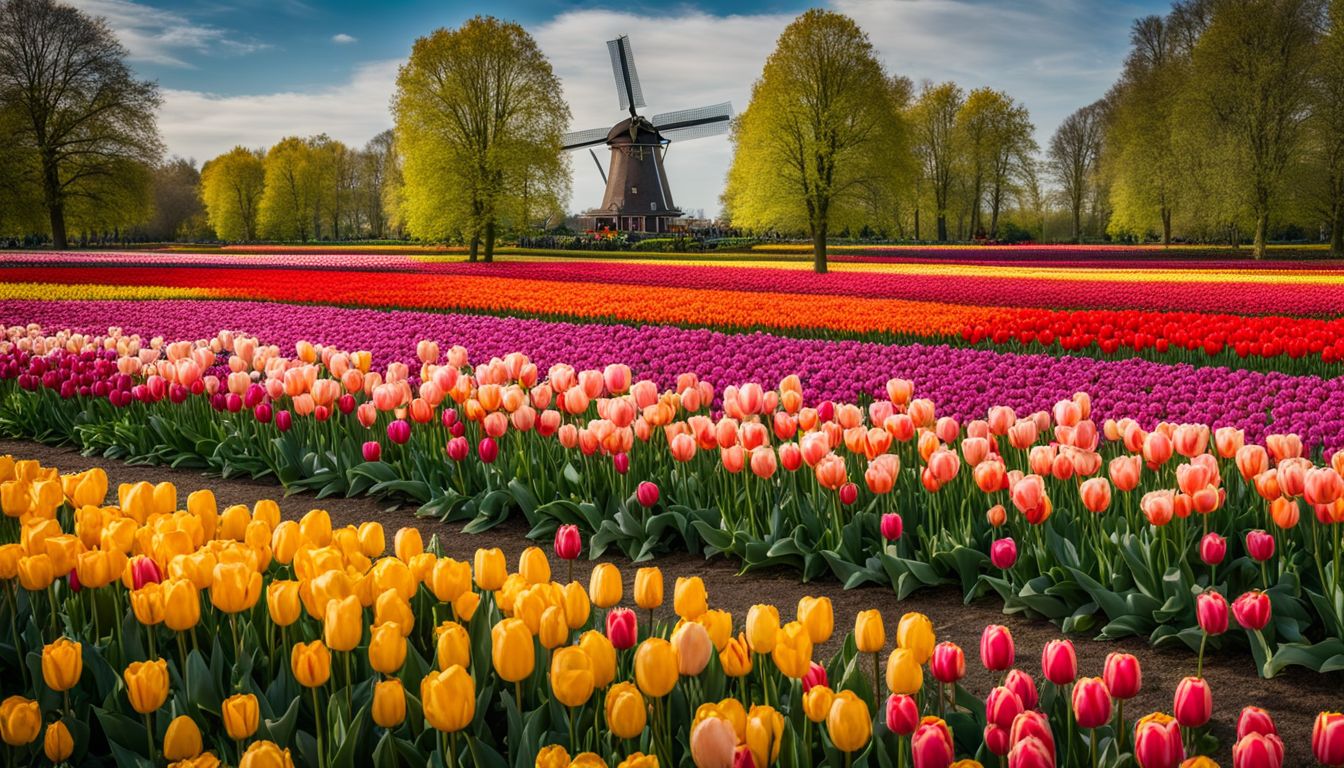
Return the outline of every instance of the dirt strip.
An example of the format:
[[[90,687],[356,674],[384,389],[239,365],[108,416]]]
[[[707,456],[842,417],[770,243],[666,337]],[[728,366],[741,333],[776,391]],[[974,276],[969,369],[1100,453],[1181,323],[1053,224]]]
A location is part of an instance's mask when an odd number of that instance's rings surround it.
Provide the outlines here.
[[[827,594],[833,602],[837,629],[835,639],[815,653],[819,659],[831,655],[860,610],[878,608],[886,620],[889,641],[903,612],[920,611],[932,618],[939,639],[959,643],[967,654],[966,689],[982,698],[992,686],[991,676],[978,662],[979,635],[986,624],[1001,623],[1013,630],[1020,666],[1040,679],[1040,651],[1044,643],[1061,635],[1051,623],[1004,615],[996,598],[964,605],[959,590],[951,588],[921,591],[900,602],[890,589],[869,586],[845,591],[834,580],[802,584],[794,573],[782,570],[738,575],[735,563],[676,554],[659,557],[652,562],[664,571],[667,599],[660,616],[671,616],[671,588],[676,576],[700,576],[706,584],[711,606],[731,611],[739,627],[751,605],[762,602],[779,606],[782,618],[790,619],[800,596]],[[260,498],[276,498],[285,518],[296,518],[316,507],[328,510],[335,526],[379,519],[387,530],[389,545],[395,529],[409,524],[420,528],[425,539],[436,534],[446,555],[469,560],[477,547],[501,547],[513,565],[519,552],[529,544],[522,520],[512,520],[486,533],[461,534],[460,527],[414,517],[409,509],[396,509],[369,498],[315,500],[307,495],[286,497],[276,484],[264,481],[210,477],[195,471],[130,465],[29,442],[0,440],[0,453],[37,460],[65,471],[78,471],[95,466],[105,467],[112,485],[142,480],[175,482],[181,498],[197,488],[212,488],[221,507],[236,503],[251,504]],[[1344,709],[1344,673],[1318,674],[1292,667],[1269,681],[1257,678],[1248,651],[1209,652],[1204,670],[1213,690],[1215,713],[1212,728],[1221,743],[1218,760],[1228,766],[1237,713],[1246,705],[1262,706],[1272,713],[1287,749],[1284,765],[1311,765],[1311,725],[1318,711]],[[1180,649],[1154,650],[1141,640],[1099,641],[1075,634],[1080,675],[1100,676],[1105,655],[1116,650],[1138,655],[1143,667],[1143,692],[1125,705],[1127,718],[1156,710],[1171,711],[1173,691],[1181,677],[1194,673],[1195,655]],[[635,566],[622,557],[605,558],[621,567],[626,583],[626,603],[631,601]],[[591,564],[584,559],[576,565],[576,578],[586,582]],[[556,578],[564,577],[563,565],[552,564]],[[550,542],[540,542],[549,554]]]

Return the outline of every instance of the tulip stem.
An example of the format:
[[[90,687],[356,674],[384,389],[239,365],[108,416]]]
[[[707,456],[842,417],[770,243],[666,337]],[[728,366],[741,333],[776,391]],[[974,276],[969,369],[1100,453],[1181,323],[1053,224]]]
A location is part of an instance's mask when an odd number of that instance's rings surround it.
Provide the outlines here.
[[[881,679],[879,653],[875,651],[873,654],[873,685],[875,709],[881,701]]]
[[[236,622],[236,614],[229,614],[230,622],[230,627],[235,649],[235,664],[238,664],[241,658],[242,650],[237,631]]]
[[[1090,744],[1091,762],[1092,768],[1097,768],[1098,764],[1097,741],[1097,729],[1093,728],[1091,731]]]
[[[577,753],[579,749],[576,742],[575,718],[575,708],[571,706],[567,708],[568,710],[568,720],[570,749],[572,753]]]
[[[314,712],[316,728],[318,757],[318,768],[325,768],[326,764],[321,712],[319,704],[318,691],[317,687],[310,688]]]
[[[347,684],[346,688],[347,710],[347,717],[353,718],[352,693],[353,684],[351,668],[350,666],[352,651],[347,651],[342,653],[344,670]]]
[[[152,722],[152,717],[150,713],[144,713],[143,717],[146,730],[146,740],[148,752],[148,758],[151,765],[155,764],[154,733]]]
[[[1202,662],[1209,633],[1205,632],[1202,635],[1201,642],[1197,659],[1197,678],[1202,678]]]

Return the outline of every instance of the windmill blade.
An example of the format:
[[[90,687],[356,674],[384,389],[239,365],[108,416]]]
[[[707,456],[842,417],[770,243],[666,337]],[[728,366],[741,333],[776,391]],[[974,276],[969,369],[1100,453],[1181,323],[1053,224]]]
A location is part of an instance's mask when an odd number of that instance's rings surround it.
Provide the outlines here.
[[[610,128],[595,128],[563,134],[562,139],[563,150],[569,150],[580,149],[605,143]]]
[[[628,37],[623,35],[616,39],[607,42],[621,110],[628,110],[633,114],[636,107],[644,107],[645,104]]]
[[[726,102],[714,105],[659,114],[652,117],[651,121],[660,134],[668,140],[684,140],[724,134],[728,130],[732,116],[731,103]]]
[[[591,148],[589,152],[598,169],[604,185],[607,184],[607,176],[595,152]]]

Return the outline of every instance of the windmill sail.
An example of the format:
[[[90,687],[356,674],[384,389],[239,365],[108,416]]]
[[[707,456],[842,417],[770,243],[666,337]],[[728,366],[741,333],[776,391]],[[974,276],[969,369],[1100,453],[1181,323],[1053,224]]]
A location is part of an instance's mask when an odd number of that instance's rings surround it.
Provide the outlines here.
[[[628,37],[624,35],[607,42],[621,110],[629,110],[633,115],[635,108],[645,106],[641,88]]]
[[[562,143],[565,150],[580,149],[605,143],[610,128],[594,128],[563,134]]]
[[[667,140],[684,140],[722,134],[727,132],[732,116],[731,104],[727,102],[714,105],[659,114],[652,116],[651,121],[656,130]]]

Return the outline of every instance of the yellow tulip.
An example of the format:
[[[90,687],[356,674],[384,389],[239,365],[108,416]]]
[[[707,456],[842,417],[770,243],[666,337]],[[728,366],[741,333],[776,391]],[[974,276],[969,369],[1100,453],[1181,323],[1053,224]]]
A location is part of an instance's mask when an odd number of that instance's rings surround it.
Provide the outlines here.
[[[348,652],[354,649],[358,646],[363,634],[363,609],[358,599],[352,595],[342,599],[330,601],[327,606],[323,622],[323,638],[326,645],[330,650]]]
[[[585,752],[575,756],[569,765],[569,768],[608,768],[607,764],[601,757],[594,753],[590,752]]]
[[[480,597],[478,593],[469,591],[464,593],[452,602],[454,616],[460,621],[470,622],[480,602]]]
[[[772,651],[772,658],[776,666],[785,676],[795,679],[800,679],[807,673],[812,661],[813,644],[806,627],[799,620],[789,623],[779,630],[776,636],[776,642]]]
[[[514,618],[500,620],[492,629],[492,663],[497,674],[507,682],[519,682],[531,675],[535,667],[535,652],[533,644],[533,637],[522,620]]]
[[[73,754],[74,744],[73,737],[63,720],[59,720],[48,724],[44,738],[44,753],[53,764],[59,764],[64,762]]]
[[[52,559],[48,554],[43,553],[35,555],[22,557],[18,560],[17,574],[22,588],[33,592],[46,590],[53,582],[55,578],[55,571]]]
[[[199,727],[192,718],[182,714],[171,721],[165,733],[163,745],[163,757],[170,762],[194,758],[203,751],[202,737]]]
[[[164,607],[163,622],[166,626],[175,631],[186,631],[196,626],[200,618],[200,601],[199,592],[193,583],[185,579],[169,579],[162,582],[162,594]]]
[[[130,593],[130,600],[133,613],[141,624],[145,626],[156,626],[163,621],[165,609],[162,586],[159,582],[148,582],[141,588]]]
[[[619,763],[618,768],[658,768],[659,764],[656,755],[646,755],[640,752],[634,752]]]
[[[299,617],[301,607],[299,582],[290,580],[272,581],[267,587],[266,596],[268,612],[272,622],[277,626],[284,627],[292,625]]]
[[[858,751],[866,745],[871,737],[872,719],[867,703],[848,689],[836,694],[827,718],[827,729],[833,744],[842,752],[851,753]]]
[[[475,553],[473,570],[476,583],[479,589],[486,591],[493,591],[501,588],[507,576],[507,568],[504,554],[499,548],[483,549],[478,548]]]
[[[919,691],[923,683],[923,668],[918,662],[914,652],[903,648],[896,648],[889,657],[886,671],[887,685],[893,694],[911,695]]]
[[[37,701],[14,695],[0,702],[0,740],[12,747],[22,747],[34,741],[41,729],[42,719]]]
[[[655,566],[637,569],[634,586],[634,598],[638,607],[645,610],[653,610],[661,606],[664,598],[663,578],[661,570]]]
[[[314,688],[322,686],[329,680],[331,671],[331,658],[329,648],[320,640],[315,640],[310,643],[297,643],[293,646],[291,654],[291,667],[295,678],[303,687]]]
[[[220,562],[214,567],[210,589],[211,602],[217,609],[226,613],[238,613],[254,606],[261,594],[262,576],[253,568],[244,562]]]
[[[226,508],[220,517],[217,534],[219,538],[225,540],[241,541],[245,535],[246,526],[251,520],[250,512],[245,505],[235,504]]]
[[[124,672],[123,677],[126,686],[128,699],[135,711],[142,714],[152,713],[160,708],[166,700],[169,692],[170,682],[166,661],[161,659],[153,661],[131,663]]]
[[[591,572],[588,592],[592,603],[602,609],[608,609],[617,605],[621,600],[623,592],[622,578],[619,569],[612,563],[600,563]]]
[[[798,601],[797,618],[806,628],[813,645],[825,643],[831,636],[834,628],[834,619],[832,603],[829,597],[814,598],[805,596]]]
[[[463,667],[453,666],[444,671],[427,675],[421,682],[421,700],[425,719],[437,730],[450,733],[461,730],[471,724],[475,716],[476,693],[474,681]]]
[[[780,627],[780,622],[778,610],[774,605],[756,604],[749,609],[746,620],[746,636],[750,645],[752,652],[757,653],[768,654],[773,650]]]
[[[41,659],[41,668],[44,682],[49,689],[56,692],[66,691],[78,684],[83,669],[82,654],[82,644],[64,637],[62,637],[43,648]]]
[[[549,650],[553,650],[567,642],[569,638],[570,628],[566,622],[564,610],[557,606],[548,606],[541,615],[538,637],[543,647]]]
[[[637,647],[634,661],[636,682],[643,693],[653,698],[660,698],[671,692],[678,679],[678,668],[676,650],[667,640],[655,637],[647,639]]]
[[[395,674],[404,664],[407,653],[407,642],[399,625],[392,623],[384,623],[372,627],[368,650],[370,665],[375,671],[388,675]]]
[[[609,639],[603,634],[595,630],[590,630],[582,635],[578,645],[589,657],[593,669],[595,688],[605,688],[613,681],[616,673],[616,651]]]
[[[401,680],[394,678],[380,681],[375,684],[372,705],[372,713],[375,723],[382,728],[393,728],[404,722],[406,711],[405,693]]]
[[[693,620],[705,627],[716,650],[722,652],[732,635],[732,614],[723,610],[714,609],[706,611]]]
[[[211,490],[203,489],[192,492],[188,495],[186,508],[187,512],[201,521],[207,539],[214,538],[214,530],[217,524],[218,510],[216,498]]]
[[[24,548],[18,544],[0,545],[0,580],[8,580],[17,578],[19,561],[24,555]]]
[[[467,563],[458,561],[451,558],[440,558],[435,563],[430,573],[429,580],[429,585],[436,598],[442,602],[453,602],[471,590],[471,566]]]
[[[332,523],[329,513],[324,510],[314,509],[305,514],[300,520],[299,524],[301,535],[306,541],[315,546],[324,547],[331,543],[333,534]]]
[[[524,549],[519,558],[518,573],[530,584],[540,584],[549,582],[551,578],[551,570],[546,554],[541,548],[533,546]]]
[[[408,601],[402,597],[396,590],[389,589],[378,595],[374,606],[375,624],[390,622],[397,624],[400,628],[404,636],[408,636],[413,630],[415,626],[415,617]]]
[[[467,630],[460,624],[450,621],[445,621],[436,628],[436,660],[440,671],[455,665],[468,669],[470,665],[470,648],[471,641]]]
[[[259,723],[259,710],[257,697],[252,694],[236,694],[223,700],[221,707],[221,715],[227,735],[233,740],[242,740],[250,738],[257,730]]]
[[[811,722],[819,724],[827,720],[835,694],[827,685],[813,685],[804,695],[802,700],[804,713]]]
[[[863,611],[857,614],[855,626],[855,640],[857,651],[864,653],[876,653],[882,650],[885,644],[885,629],[882,617],[879,611],[875,609]]]
[[[936,638],[931,621],[926,615],[916,612],[909,612],[903,615],[898,625],[896,640],[897,646],[912,652],[917,662],[922,665],[928,662],[932,655],[936,642]]]
[[[438,559],[432,552],[423,552],[413,557],[409,562],[408,566],[417,583],[425,583]]]
[[[394,534],[394,550],[396,557],[407,563],[414,557],[424,551],[423,543],[420,531],[413,527],[402,527]]]
[[[591,603],[587,593],[579,582],[571,582],[562,589],[562,602],[565,621],[569,629],[574,630],[581,628],[587,623],[591,613]]]
[[[714,649],[708,632],[703,625],[697,622],[681,622],[671,635],[671,642],[676,652],[679,674],[683,676],[698,676],[705,668]]]
[[[582,706],[591,698],[594,688],[594,676],[590,659],[582,649],[576,646],[569,646],[558,650],[552,656],[549,679],[553,696],[563,705],[571,708]]]
[[[364,522],[357,528],[357,537],[361,552],[367,557],[373,558],[381,556],[386,549],[385,533],[382,525],[377,522]]]
[[[540,587],[525,589],[518,593],[513,602],[512,616],[522,620],[531,634],[536,635],[540,633],[541,616],[547,606],[544,594]]]
[[[254,742],[250,744],[240,760],[238,768],[294,768],[289,749],[282,749],[275,743],[263,740]]]
[[[571,764],[570,756],[566,749],[561,745],[556,744],[543,747],[538,753],[534,764],[535,768],[568,768]]]
[[[300,547],[304,542],[299,526],[296,522],[290,520],[281,522],[272,532],[271,545],[274,559],[281,564],[290,564],[294,559]]]
[[[784,720],[782,715],[771,706],[753,706],[747,714],[745,742],[753,757],[758,768],[766,768],[778,759],[784,727]]]
[[[380,559],[373,567],[369,574],[373,579],[374,589],[379,594],[389,589],[395,590],[403,599],[410,600],[416,594],[419,584],[407,563],[397,558],[390,557]]]
[[[644,730],[647,723],[648,709],[642,695],[636,686],[628,682],[622,682],[610,687],[606,695],[604,705],[605,721],[607,726],[619,739],[636,739]]]
[[[75,570],[81,588],[97,589],[107,585],[115,578],[119,576],[124,565],[114,570],[113,563],[117,561],[110,559],[118,555],[124,559],[124,554],[117,552],[107,552],[96,550],[80,552],[76,558]]]
[[[706,590],[703,581],[700,577],[678,577],[675,582],[674,593],[674,612],[681,618],[689,621],[697,618],[708,610]]]
[[[729,677],[739,678],[751,673],[753,662],[744,635],[739,635],[738,637],[729,639],[718,655],[725,674]]]

